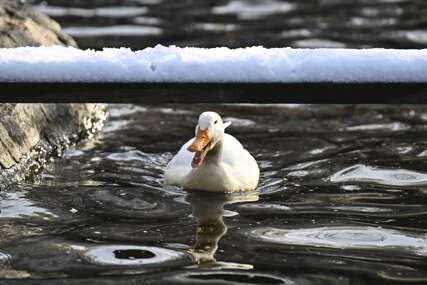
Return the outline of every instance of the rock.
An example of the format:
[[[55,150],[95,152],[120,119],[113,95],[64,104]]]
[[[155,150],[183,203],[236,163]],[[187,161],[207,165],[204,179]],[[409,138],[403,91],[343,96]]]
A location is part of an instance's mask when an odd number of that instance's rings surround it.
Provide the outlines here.
[[[0,47],[9,48],[24,46],[56,45],[71,46],[77,47],[76,42],[68,35],[61,31],[60,25],[55,21],[34,9],[23,1],[13,0],[0,0]]]
[[[0,188],[21,179],[31,177],[40,172],[52,157],[57,157],[66,146],[91,135],[100,128],[105,117],[105,106],[101,104],[0,104]],[[0,48],[12,48],[22,46],[59,45],[78,47],[75,41],[61,30],[59,24],[21,1],[13,0],[0,0]]]
[[[82,139],[91,136],[102,127],[102,123],[105,118],[105,106],[102,104],[1,104],[0,110],[0,184],[7,182],[14,182],[33,175],[40,172],[51,158],[59,156],[65,147]]]

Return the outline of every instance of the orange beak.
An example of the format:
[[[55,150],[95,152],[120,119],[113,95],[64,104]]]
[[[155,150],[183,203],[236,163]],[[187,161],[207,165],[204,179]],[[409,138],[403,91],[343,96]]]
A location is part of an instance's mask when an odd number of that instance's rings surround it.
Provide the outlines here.
[[[191,152],[201,152],[206,147],[209,142],[208,131],[208,129],[204,130],[202,130],[199,128],[198,127],[196,134],[196,136],[193,142],[187,149]]]
[[[191,166],[194,168],[200,167],[203,163],[205,157],[208,150],[204,148],[209,144],[209,142],[208,129],[204,130],[202,130],[198,127],[196,134],[196,136],[193,142],[187,149],[188,151],[193,152],[195,153],[192,161]]]

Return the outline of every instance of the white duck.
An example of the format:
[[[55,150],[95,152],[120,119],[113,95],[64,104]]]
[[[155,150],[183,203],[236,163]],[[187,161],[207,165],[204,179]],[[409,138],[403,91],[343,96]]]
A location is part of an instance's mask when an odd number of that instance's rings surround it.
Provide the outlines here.
[[[200,115],[195,132],[196,136],[183,145],[177,154],[167,165],[164,178],[167,184],[181,186],[187,189],[210,191],[211,192],[232,192],[239,191],[254,190],[257,186],[259,178],[259,169],[255,160],[246,149],[245,150],[238,140],[223,131],[232,123],[223,123],[221,118],[216,112],[205,112]]]

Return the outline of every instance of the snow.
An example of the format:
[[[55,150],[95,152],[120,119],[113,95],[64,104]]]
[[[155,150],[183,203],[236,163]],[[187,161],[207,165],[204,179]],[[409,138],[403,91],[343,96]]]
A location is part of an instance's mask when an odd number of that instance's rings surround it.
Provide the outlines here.
[[[415,50],[367,49],[303,49],[254,47],[238,49],[231,49],[223,47],[210,49],[169,47],[159,46],[138,51],[133,51],[127,48],[114,49],[106,48],[100,51],[61,47],[24,47],[12,49],[0,49],[0,82],[6,82],[427,82],[427,49]]]

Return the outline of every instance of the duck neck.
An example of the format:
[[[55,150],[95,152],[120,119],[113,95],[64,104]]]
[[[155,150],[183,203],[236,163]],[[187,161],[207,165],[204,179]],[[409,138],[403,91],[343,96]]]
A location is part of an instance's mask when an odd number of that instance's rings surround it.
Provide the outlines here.
[[[215,144],[214,148],[209,151],[206,156],[206,162],[212,164],[217,164],[221,161],[222,157],[223,149],[223,139],[221,139]]]

